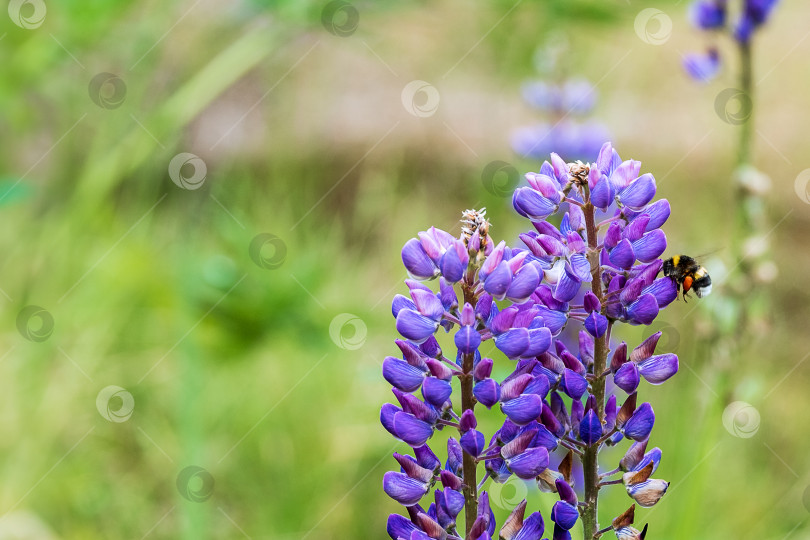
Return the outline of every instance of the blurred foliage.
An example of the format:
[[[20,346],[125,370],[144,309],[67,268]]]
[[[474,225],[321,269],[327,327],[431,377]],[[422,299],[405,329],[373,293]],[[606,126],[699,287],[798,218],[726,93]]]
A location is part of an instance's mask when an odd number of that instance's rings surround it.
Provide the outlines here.
[[[32,516],[62,538],[381,538],[387,513],[399,510],[379,487],[394,443],[378,425],[379,406],[390,397],[379,370],[383,357],[395,353],[388,301],[404,289],[398,249],[409,237],[433,224],[451,231],[462,208],[488,206],[495,236],[511,240],[524,225],[509,208],[509,200],[484,190],[480,172],[491,159],[509,159],[520,172],[539,165],[510,156],[507,131],[520,124],[519,82],[534,75],[536,50],[563,35],[570,69],[601,83],[603,113],[614,123],[622,156],[640,158],[674,208],[667,232],[673,250],[700,253],[722,248],[729,149],[712,113],[711,96],[677,78],[678,48],[693,40],[687,31],[673,37],[672,48],[640,47],[631,29],[639,6],[588,0],[465,2],[356,2],[361,25],[350,39],[332,35],[320,24],[324,1],[262,0],[222,2],[49,1],[45,25],[25,31],[4,18],[0,24],[0,134],[0,208],[7,226],[0,229],[2,310],[0,365],[0,536],[23,531]],[[807,236],[807,206],[801,205],[772,238],[783,277],[769,289],[779,310],[745,358],[732,358],[741,376],[733,397],[756,404],[762,415],[760,431],[753,439],[733,438],[720,420],[730,397],[711,394],[716,373],[691,338],[718,323],[701,304],[675,305],[665,316],[684,367],[675,384],[641,390],[654,403],[660,426],[652,443],[665,451],[660,475],[674,482],[661,506],[637,514],[656,538],[803,537],[808,531],[802,497],[806,487],[804,418],[790,419],[804,399],[808,371],[800,367],[782,380],[806,352],[797,339],[810,312],[800,270],[810,262],[796,247]],[[398,96],[408,79],[436,80],[446,109],[430,120],[404,114]],[[208,165],[205,184],[195,191],[180,190],[167,175],[168,162],[179,152],[194,152]],[[126,422],[109,422],[93,407],[101,388],[121,385],[134,396],[135,410]],[[182,497],[174,481],[188,464],[206,468],[216,481],[210,500],[194,503]],[[118,109],[99,108],[88,95],[88,82],[101,72],[115,73],[126,83],[126,97]],[[55,319],[53,334],[43,342],[26,341],[17,330],[17,316],[26,305],[42,305]],[[252,261],[248,245],[260,233],[278,234],[287,247],[286,259],[277,269],[263,269]],[[793,170],[768,153],[763,159],[776,181],[773,224],[793,205]],[[341,349],[329,323],[340,313],[354,313],[366,327],[366,342],[357,350]],[[763,132],[789,156],[800,155],[807,143],[784,135],[783,124],[763,123]],[[808,108],[802,86],[793,86],[784,102],[792,122]],[[789,57],[761,92],[786,89],[794,57]],[[606,495],[603,522],[629,504],[619,489]],[[636,343],[655,330],[629,327],[620,337]],[[775,65],[793,42],[763,54],[762,64]],[[661,3],[681,27],[686,25],[683,5]],[[531,501],[548,514],[550,499],[531,494]]]

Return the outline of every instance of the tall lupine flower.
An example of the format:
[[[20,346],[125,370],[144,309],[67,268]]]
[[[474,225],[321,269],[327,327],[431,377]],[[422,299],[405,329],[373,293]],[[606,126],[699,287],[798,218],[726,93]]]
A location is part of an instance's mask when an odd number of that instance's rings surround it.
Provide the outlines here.
[[[731,4],[738,4],[738,12],[733,20],[729,14],[729,0],[695,0],[690,7],[690,19],[695,27],[710,34],[711,38],[710,43],[705,53],[692,53],[684,56],[684,67],[689,75],[698,81],[707,82],[713,79],[719,72],[721,66],[719,54],[714,39],[714,35],[725,31],[729,32],[742,49],[747,49],[750,45],[754,32],[768,21],[779,0],[732,0]]]
[[[513,477],[535,481],[541,491],[557,494],[548,518],[552,539],[565,540],[580,519],[587,539],[592,540],[612,529],[623,540],[643,539],[647,533],[632,527],[635,505],[653,506],[665,495],[669,482],[651,477],[661,463],[661,449],[646,450],[656,419],[651,403],[638,401],[641,381],[658,386],[678,372],[678,357],[655,351],[661,334],[655,333],[638,345],[610,340],[615,324],[648,325],[678,296],[674,281],[660,275],[667,237],[661,228],[671,213],[669,202],[655,199],[656,181],[636,160],[622,161],[609,142],[603,145],[591,163],[567,163],[555,153],[537,172],[526,174],[528,185],[515,190],[512,202],[517,213],[531,221],[531,229],[520,235],[521,244],[514,247],[492,239],[484,211],[465,211],[459,238],[432,227],[405,244],[401,257],[410,276],[407,295],[397,295],[392,302],[399,354],[383,360],[383,377],[392,385],[393,401],[382,406],[380,420],[386,430],[405,444],[393,456],[399,468],[384,474],[383,491],[407,510],[389,517],[387,531],[393,540],[461,539],[478,540],[499,537],[508,540],[540,540],[547,526],[539,512],[527,512],[526,500],[517,505],[498,529],[486,490],[488,482],[503,483]],[[604,529],[598,529],[597,508],[599,489],[620,483],[635,504]],[[600,473],[598,457],[602,447],[623,444],[630,446],[612,471]],[[579,500],[573,489],[573,459],[580,461],[584,475],[584,498]],[[436,430],[449,431],[444,458],[437,457]],[[606,396],[607,380],[617,392]],[[492,374],[508,372],[502,379]],[[492,433],[486,426],[500,426]]]
[[[596,103],[596,91],[588,81],[583,79],[571,79],[559,84],[555,84],[543,81],[536,81],[525,84],[522,91],[524,99],[531,107],[543,111],[548,117],[548,121],[519,129],[512,135],[512,147],[516,153],[529,158],[542,159],[552,151],[556,151],[569,159],[585,158],[597,152],[604,140],[609,137],[606,127],[597,121],[575,119],[589,115]]]

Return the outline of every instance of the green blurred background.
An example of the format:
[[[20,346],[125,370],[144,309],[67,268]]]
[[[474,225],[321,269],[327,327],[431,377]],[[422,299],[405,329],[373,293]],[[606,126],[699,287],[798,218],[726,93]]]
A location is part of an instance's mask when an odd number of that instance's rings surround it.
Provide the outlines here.
[[[717,83],[696,85],[680,69],[682,54],[703,48],[705,38],[687,24],[686,2],[655,3],[674,23],[671,37],[660,46],[642,42],[633,23],[647,2],[615,0],[356,2],[357,30],[338,36],[351,20],[339,10],[333,33],[322,23],[326,2],[283,0],[48,1],[45,19],[26,30],[0,12],[0,187],[0,289],[0,539],[219,538],[325,539],[383,538],[386,515],[400,508],[381,491],[382,474],[393,467],[393,441],[378,424],[379,406],[391,397],[379,370],[384,356],[396,353],[390,297],[405,290],[399,252],[404,241],[432,225],[454,231],[461,209],[487,206],[496,238],[511,241],[528,224],[511,211],[509,199],[485,190],[481,172],[490,161],[505,160],[522,172],[538,169],[540,163],[519,159],[509,148],[510,132],[538,118],[521,100],[520,83],[534,77],[537,46],[565,42],[564,71],[591,79],[600,94],[594,117],[608,125],[621,156],[641,160],[674,208],[666,229],[672,253],[712,253],[715,295],[694,304],[675,303],[653,328],[622,328],[618,334],[633,345],[657,329],[666,331],[661,347],[679,352],[682,372],[665,387],[642,386],[641,397],[653,401],[659,421],[651,442],[665,451],[659,476],[673,482],[661,505],[635,514],[655,539],[810,538],[807,393],[808,249],[810,206],[797,193],[795,178],[810,165],[808,4],[783,0],[769,26],[756,38],[757,122],[755,163],[774,180],[767,202],[773,229],[767,236],[780,276],[770,284],[750,283],[771,300],[771,313],[755,322],[744,354],[718,360],[696,339],[714,324],[711,299],[722,296],[723,269],[735,266],[728,249],[734,199],[730,179],[737,130],[714,114],[714,97],[733,83],[734,51],[720,44],[728,65]],[[403,108],[400,91],[412,80],[430,81],[442,97],[435,115],[419,119]],[[182,151],[200,156],[206,178],[191,190],[173,184],[168,165]],[[753,437],[735,437],[722,425],[723,410],[737,399],[751,404],[757,414]],[[511,482],[490,492],[499,518],[528,491],[525,483]],[[603,525],[630,503],[618,487],[600,507]],[[546,512],[554,501],[528,488],[532,507]],[[107,83],[92,97],[91,81],[100,73]],[[199,161],[182,168],[185,178],[202,171]],[[29,19],[37,14],[35,3],[16,7]]]

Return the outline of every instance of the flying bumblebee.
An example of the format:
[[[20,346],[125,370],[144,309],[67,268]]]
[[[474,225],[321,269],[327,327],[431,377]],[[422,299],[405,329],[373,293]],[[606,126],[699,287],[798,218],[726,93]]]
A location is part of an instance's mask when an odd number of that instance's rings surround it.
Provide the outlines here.
[[[690,290],[694,291],[698,298],[701,298],[709,295],[712,288],[711,279],[706,268],[699,264],[694,258],[684,255],[677,255],[663,262],[663,270],[664,276],[670,277],[674,281],[679,293],[683,287],[683,297],[685,302]]]

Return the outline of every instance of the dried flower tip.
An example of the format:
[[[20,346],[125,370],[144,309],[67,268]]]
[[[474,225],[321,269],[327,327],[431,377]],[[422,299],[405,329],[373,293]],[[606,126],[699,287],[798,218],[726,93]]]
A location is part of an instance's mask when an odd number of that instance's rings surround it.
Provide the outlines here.
[[[590,173],[590,166],[579,160],[568,164],[569,174],[574,178],[576,183],[583,184],[587,182],[589,171]]]
[[[634,523],[634,518],[635,504],[634,504],[620,515],[615,518],[612,522],[612,526],[617,530],[621,529],[630,525]]]

